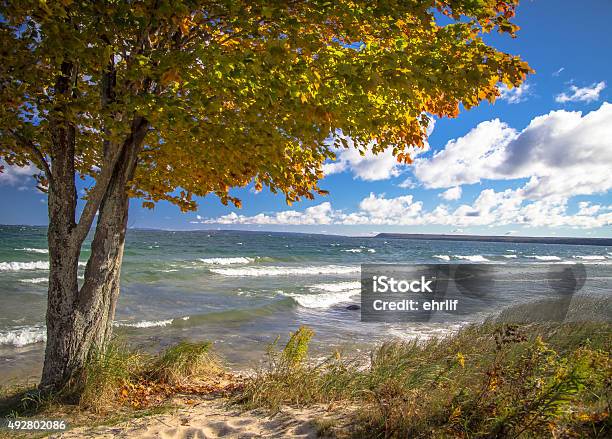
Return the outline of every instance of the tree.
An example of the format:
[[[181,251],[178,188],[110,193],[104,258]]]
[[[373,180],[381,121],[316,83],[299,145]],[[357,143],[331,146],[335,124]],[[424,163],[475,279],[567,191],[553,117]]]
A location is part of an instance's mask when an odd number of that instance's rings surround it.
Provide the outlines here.
[[[376,154],[390,147],[400,162],[410,162],[409,147],[423,146],[430,117],[456,117],[460,105],[468,109],[485,99],[492,102],[499,96],[498,85],[519,86],[531,69],[519,58],[499,51],[483,42],[483,35],[495,30],[514,36],[517,26],[511,22],[518,0],[331,1],[315,0],[96,0],[4,0],[0,7],[0,38],[2,57],[0,68],[0,158],[10,165],[36,164],[38,188],[48,193],[50,267],[47,318],[47,342],[41,388],[58,390],[77,377],[93,348],[103,349],[110,336],[119,288],[120,272],[130,198],[139,198],[147,208],[164,199],[187,211],[196,209],[194,197],[214,193],[225,203],[241,204],[230,192],[230,188],[249,184],[284,193],[288,203],[326,192],[318,187],[323,162],[335,156],[327,139],[335,134],[335,145],[348,147],[343,136],[349,136],[360,151],[370,148]],[[77,282],[78,255],[91,228],[93,235],[82,287]],[[79,177],[89,185],[79,207],[76,181]]]

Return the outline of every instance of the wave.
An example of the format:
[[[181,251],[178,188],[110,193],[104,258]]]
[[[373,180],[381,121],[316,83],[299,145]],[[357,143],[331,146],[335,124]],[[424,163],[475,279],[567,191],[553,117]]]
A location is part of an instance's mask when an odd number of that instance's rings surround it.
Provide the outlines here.
[[[17,347],[21,347],[31,344],[33,344],[46,341],[46,328],[40,324],[35,326],[27,326],[17,327],[12,329],[0,331],[0,345],[7,345]]]
[[[142,321],[133,323],[129,322],[115,321],[113,325],[120,327],[145,328],[156,327],[164,327],[172,324],[174,319],[167,319],[169,320],[147,321]]]
[[[316,284],[308,286],[310,293],[286,293],[281,290],[279,293],[294,300],[300,306],[307,308],[328,308],[341,303],[349,302],[353,296],[358,296],[361,291],[361,281],[342,281],[344,282],[324,283]]]
[[[561,258],[557,256],[547,255],[526,255],[527,258],[531,258],[542,261],[561,261]]]
[[[0,262],[0,271],[9,271],[32,270],[49,270],[49,261],[35,261],[33,262]]]
[[[489,262],[489,259],[486,258],[481,255],[454,255],[455,258],[472,262]]]
[[[252,267],[234,268],[211,268],[210,271],[214,273],[226,276],[250,276],[254,277],[265,276],[309,275],[345,274],[356,273],[360,271],[360,266],[325,265],[327,266],[301,266],[297,267],[275,266]]]
[[[48,278],[44,277],[40,277],[42,278],[21,279],[18,281],[21,281],[19,282],[36,284],[48,282]]]
[[[321,290],[329,292],[336,292],[352,290],[361,290],[361,281],[345,281],[347,282],[324,283],[312,285],[309,287],[310,289]]]
[[[0,271],[10,271],[33,270],[49,270],[49,261],[33,261],[31,262],[0,262]],[[77,266],[82,267],[86,266],[86,262],[79,261]]]
[[[446,261],[450,261],[450,256],[446,255],[434,255],[433,258],[435,258]]]
[[[574,255],[573,257],[577,259],[588,260],[588,261],[595,260],[606,260],[606,257],[602,255]]]
[[[372,248],[368,248],[364,246],[360,246],[359,248],[344,249],[340,250],[343,252],[356,253],[361,253],[364,251],[371,253],[376,253],[376,250]]]
[[[507,255],[503,255],[503,257],[509,259],[513,259],[517,258],[517,255],[515,254],[511,254]]]
[[[33,253],[46,254],[50,253],[48,249],[40,248],[22,248],[20,249],[14,249],[18,251],[23,251]]]
[[[201,258],[198,260],[206,264],[217,265],[222,265],[243,264],[247,264],[253,262],[256,258],[248,257],[217,257],[215,258]]]

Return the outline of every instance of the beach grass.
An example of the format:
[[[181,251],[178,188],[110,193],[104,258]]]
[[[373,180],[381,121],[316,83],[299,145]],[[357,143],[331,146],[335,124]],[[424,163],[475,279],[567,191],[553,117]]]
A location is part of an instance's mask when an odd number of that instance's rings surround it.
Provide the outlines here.
[[[109,344],[104,351],[95,352],[84,367],[77,386],[69,386],[61,392],[53,394],[41,393],[35,386],[29,385],[14,386],[3,388],[0,394],[0,416],[18,417],[67,412],[74,414],[84,412],[96,414],[101,419],[112,413],[116,415],[118,409],[133,409],[135,415],[140,411],[163,406],[172,395],[179,393],[199,392],[202,388],[203,383],[213,383],[226,375],[215,355],[211,351],[211,344],[207,342],[196,343],[184,341],[168,348],[157,355],[153,355],[132,349],[123,343],[115,342]],[[204,386],[210,390],[214,390],[214,386]],[[123,412],[121,418],[126,417]]]
[[[302,354],[302,361],[292,364],[284,360],[287,348],[272,354],[268,366],[247,384],[237,401],[248,407],[265,407],[274,411],[285,405],[307,406],[320,403],[343,408],[352,419],[350,430],[336,431],[337,436],[376,437],[605,437],[610,433],[610,418],[612,367],[610,355],[611,325],[598,323],[571,324],[519,325],[487,323],[468,327],[451,336],[424,341],[390,342],[373,351],[367,365],[362,360],[334,355],[324,361],[312,363]],[[299,332],[307,330],[302,328],[291,338],[300,338]],[[326,425],[324,429],[327,435],[333,426]]]
[[[176,394],[223,397],[242,410],[261,409],[273,413],[285,407],[325,407],[334,417],[315,420],[316,430],[324,437],[424,437],[609,437],[611,426],[609,414],[612,402],[612,326],[604,323],[508,324],[488,323],[466,327],[454,334],[439,338],[386,343],[374,349],[369,356],[344,356],[337,352],[322,361],[309,358],[309,345],[316,342],[316,334],[308,327],[299,328],[284,346],[274,343],[270,346],[264,367],[237,385],[229,385],[219,394],[221,380],[236,382],[235,376],[224,371],[220,360],[212,352],[210,343],[181,342],[156,355],[146,354],[116,343],[95,355],[84,370],[83,385],[78,391],[61,395],[42,395],[34,387],[5,389],[0,398],[0,416],[67,418],[72,425],[111,425],[133,418],[154,415],[177,407]]]

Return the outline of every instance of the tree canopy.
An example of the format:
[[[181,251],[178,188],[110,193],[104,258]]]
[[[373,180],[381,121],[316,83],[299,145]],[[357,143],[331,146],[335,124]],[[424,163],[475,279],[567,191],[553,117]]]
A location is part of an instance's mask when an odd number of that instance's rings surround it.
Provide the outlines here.
[[[335,154],[327,139],[340,132],[352,139],[356,148],[378,152],[391,147],[399,161],[410,162],[409,148],[423,145],[430,117],[456,117],[461,105],[469,109],[483,100],[495,101],[500,83],[517,87],[531,70],[521,58],[499,51],[483,42],[483,35],[493,31],[514,35],[518,27],[511,22],[519,0],[380,0],[376,1],[270,0],[98,0],[11,0],[0,2],[0,98],[0,155],[8,164],[23,165],[32,162],[42,170],[39,177],[41,188],[51,184],[52,123],[74,127],[74,172],[82,178],[104,179],[111,171],[119,148],[134,131],[134,123],[146,123],[146,134],[129,190],[131,196],[142,198],[148,208],[161,199],[169,201],[188,211],[197,208],[193,197],[215,192],[223,202],[241,203],[229,193],[230,188],[251,183],[284,193],[289,203],[322,192],[317,183],[322,176],[321,165]],[[336,146],[343,146],[343,136],[335,136]],[[93,187],[85,197],[96,195]]]

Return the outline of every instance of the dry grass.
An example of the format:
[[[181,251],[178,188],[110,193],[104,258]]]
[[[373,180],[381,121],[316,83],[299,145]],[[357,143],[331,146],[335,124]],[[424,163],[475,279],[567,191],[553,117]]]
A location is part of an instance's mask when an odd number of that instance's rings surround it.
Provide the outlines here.
[[[274,410],[285,404],[296,405],[325,404],[360,406],[354,417],[351,435],[358,437],[565,437],[607,437],[610,432],[610,405],[612,401],[612,361],[610,357],[611,327],[607,324],[507,325],[486,324],[469,327],[451,337],[423,342],[388,343],[373,351],[369,366],[365,368],[354,360],[333,356],[318,364],[309,364],[303,355],[301,361],[292,365],[282,360],[290,346],[272,356],[269,367],[248,384],[238,401],[249,407],[265,407]]]

